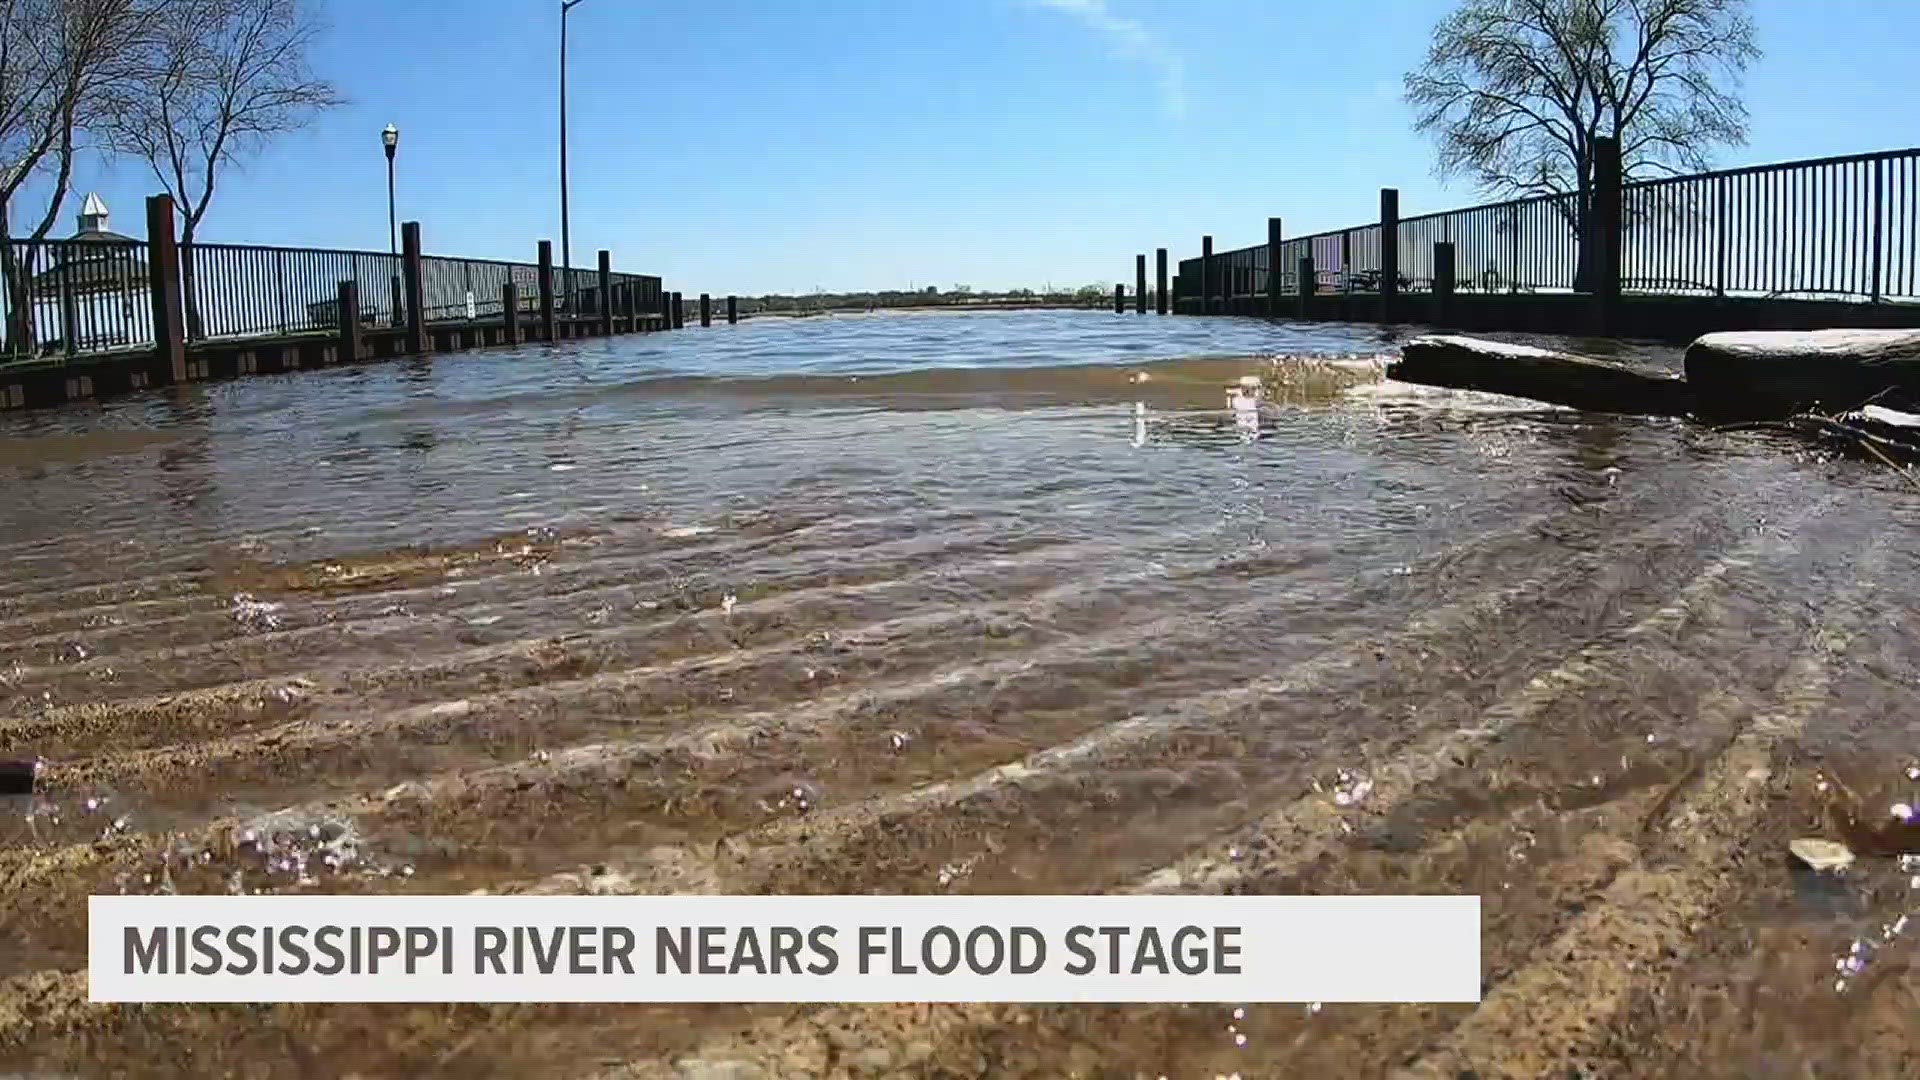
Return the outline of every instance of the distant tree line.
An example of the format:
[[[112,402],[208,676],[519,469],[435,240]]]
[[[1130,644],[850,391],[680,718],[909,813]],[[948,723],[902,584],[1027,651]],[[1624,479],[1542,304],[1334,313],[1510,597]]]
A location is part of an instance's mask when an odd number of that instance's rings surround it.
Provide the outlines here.
[[[800,294],[771,294],[737,299],[742,314],[805,314],[818,311],[1027,306],[1098,308],[1112,304],[1112,287],[1095,284],[1073,288],[981,290],[962,284],[944,290],[936,286],[912,289]]]

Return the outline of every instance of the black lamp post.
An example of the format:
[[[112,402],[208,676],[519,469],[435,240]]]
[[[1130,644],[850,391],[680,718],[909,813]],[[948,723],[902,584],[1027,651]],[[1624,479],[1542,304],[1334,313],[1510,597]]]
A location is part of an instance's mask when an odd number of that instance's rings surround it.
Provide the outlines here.
[[[570,258],[569,195],[567,153],[567,98],[566,85],[567,17],[571,9],[584,0],[561,0],[561,27],[559,61],[559,149],[562,251],[562,293],[567,299],[567,311],[574,312],[574,292]]]
[[[395,158],[399,133],[396,126],[389,124],[382,131],[382,140],[388,167],[390,246],[390,256],[397,258],[397,229],[395,207]],[[402,325],[401,280],[397,271],[391,278],[393,321],[394,326]]]

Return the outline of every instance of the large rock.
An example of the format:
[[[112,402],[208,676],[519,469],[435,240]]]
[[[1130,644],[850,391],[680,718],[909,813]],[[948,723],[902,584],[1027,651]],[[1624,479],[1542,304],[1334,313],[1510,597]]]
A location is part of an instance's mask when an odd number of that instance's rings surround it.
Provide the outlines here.
[[[1682,415],[1690,411],[1689,387],[1679,378],[1645,373],[1619,364],[1542,349],[1460,336],[1438,335],[1418,337],[1402,345],[1400,358],[1387,367],[1388,378],[1435,386],[1506,394],[1589,411],[1659,415]]]
[[[1910,412],[1920,406],[1920,330],[1835,329],[1814,331],[1733,332],[1704,335],[1687,348],[1684,371],[1701,411],[1724,417],[1771,418],[1809,411],[1840,414],[1870,401]]]

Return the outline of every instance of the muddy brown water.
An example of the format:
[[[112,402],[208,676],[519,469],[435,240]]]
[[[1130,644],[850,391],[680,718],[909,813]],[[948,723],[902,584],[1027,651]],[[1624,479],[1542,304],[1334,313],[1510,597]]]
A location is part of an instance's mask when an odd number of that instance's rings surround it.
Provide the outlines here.
[[[1920,796],[1915,488],[1891,472],[1767,438],[1377,382],[1395,337],[1370,329],[1050,312],[817,319],[449,357],[192,388],[0,421],[0,758],[44,756],[46,791],[0,818],[0,1068],[77,1076],[1906,1077],[1920,1074],[1911,914],[1920,904],[1920,861],[1873,857],[1819,879],[1789,863],[1788,841],[1823,834],[1841,784],[1869,816]],[[1097,892],[1117,891],[1474,892],[1484,900],[1485,1001],[1466,1007],[93,1007],[84,1002],[85,895],[102,891]],[[1224,409],[1224,384],[1263,373],[1278,404],[1252,430]],[[1613,346],[1633,363],[1674,365],[1662,349]]]

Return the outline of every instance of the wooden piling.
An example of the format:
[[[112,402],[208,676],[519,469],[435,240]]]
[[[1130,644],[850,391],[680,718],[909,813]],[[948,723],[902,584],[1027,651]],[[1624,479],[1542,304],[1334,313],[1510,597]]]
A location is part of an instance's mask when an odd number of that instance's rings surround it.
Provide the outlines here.
[[[726,299],[726,303],[727,321],[729,325],[736,325],[738,321],[737,296],[733,295],[729,295]]]
[[[508,280],[502,287],[503,333],[502,344],[511,346],[520,344],[520,336],[518,303],[519,303],[516,284]]]
[[[1433,286],[1436,296],[1444,300],[1452,297],[1455,293],[1457,276],[1456,257],[1456,249],[1454,243],[1445,241],[1433,244],[1433,254],[1434,276]]]
[[[148,264],[157,364],[172,382],[187,382],[183,297],[179,269],[180,262],[175,229],[175,208],[172,197],[162,194],[147,199]]]
[[[1317,271],[1312,254],[1299,257],[1296,269],[1296,292],[1300,305],[1300,314],[1305,317],[1307,305],[1317,292]]]
[[[1155,299],[1156,313],[1163,316],[1168,314],[1169,309],[1168,292],[1169,285],[1168,268],[1168,252],[1165,247],[1156,248],[1156,292]]]
[[[415,355],[427,352],[424,312],[424,290],[420,223],[416,221],[402,223],[403,274],[406,284],[407,326],[406,339],[408,352]]]
[[[699,297],[700,326],[708,329],[711,325],[711,303],[710,294],[702,293]]]
[[[1136,314],[1145,315],[1147,311],[1147,297],[1146,254],[1137,254],[1136,259],[1135,306]]]
[[[1268,270],[1267,293],[1269,317],[1279,317],[1283,292],[1282,256],[1283,248],[1283,225],[1281,217],[1268,217]]]
[[[1599,137],[1593,143],[1594,179],[1589,227],[1588,245],[1592,251],[1591,262],[1595,302],[1596,332],[1610,333],[1620,293],[1622,272],[1622,227],[1623,221],[1621,148],[1617,137]]]
[[[677,330],[684,328],[684,301],[682,292],[676,291],[672,293],[671,310],[672,327]]]
[[[542,239],[538,244],[539,299],[540,304],[542,340],[550,343],[556,340],[555,296],[552,251],[552,241]]]
[[[1399,270],[1398,251],[1398,228],[1399,218],[1397,189],[1381,188],[1380,193],[1380,289],[1381,305],[1380,318],[1382,322],[1392,322],[1394,303],[1398,293]]]
[[[1202,248],[1200,292],[1200,314],[1211,314],[1215,306],[1215,294],[1219,284],[1219,273],[1213,255],[1213,237],[1205,234],[1202,239]]]
[[[596,305],[598,311],[601,337],[610,337],[613,333],[613,308],[610,251],[601,248],[597,253],[598,293]]]
[[[337,360],[341,363],[355,363],[362,358],[362,339],[357,280],[343,280],[338,283],[337,302],[338,327]]]
[[[1117,314],[1123,314],[1125,310],[1124,283],[1116,283],[1114,290],[1114,312]]]

